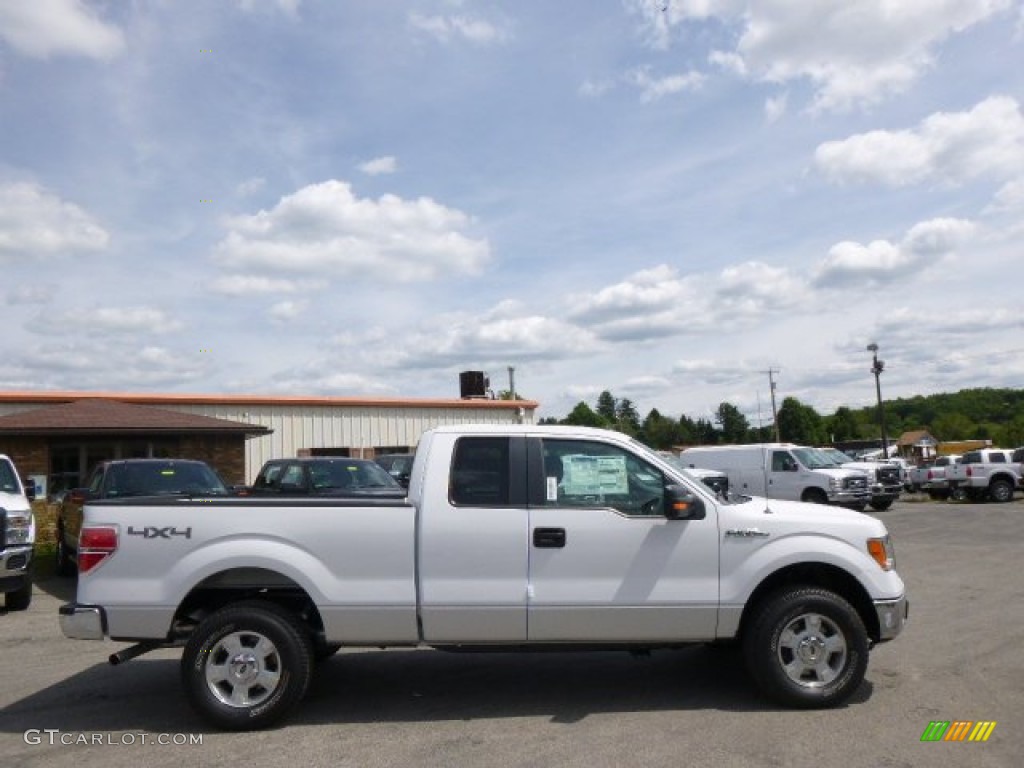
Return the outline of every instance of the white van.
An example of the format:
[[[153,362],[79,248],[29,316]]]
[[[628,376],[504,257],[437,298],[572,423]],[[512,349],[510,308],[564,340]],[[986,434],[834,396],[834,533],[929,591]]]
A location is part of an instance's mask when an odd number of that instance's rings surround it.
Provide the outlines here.
[[[767,443],[761,444],[694,447],[679,453],[682,466],[719,470],[728,474],[730,490],[740,494],[836,505],[862,510],[872,497],[867,476],[863,471],[835,466],[828,458],[820,455],[816,449],[787,443]]]

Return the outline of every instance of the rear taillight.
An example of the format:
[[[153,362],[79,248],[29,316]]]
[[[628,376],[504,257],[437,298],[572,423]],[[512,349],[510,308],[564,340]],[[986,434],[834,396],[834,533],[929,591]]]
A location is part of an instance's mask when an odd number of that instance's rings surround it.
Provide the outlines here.
[[[932,471],[928,469],[927,475],[927,479],[930,480],[934,479],[934,476]]]
[[[78,558],[78,566],[79,574],[84,574],[93,569],[117,551],[118,545],[118,529],[114,526],[91,526],[82,528],[79,539]]]
[[[972,477],[972,469],[969,465],[966,469],[966,476],[968,477]]]

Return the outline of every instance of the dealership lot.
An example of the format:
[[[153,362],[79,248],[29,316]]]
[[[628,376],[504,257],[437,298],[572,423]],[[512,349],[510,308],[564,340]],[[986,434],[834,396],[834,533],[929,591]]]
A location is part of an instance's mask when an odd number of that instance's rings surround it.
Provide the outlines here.
[[[106,655],[120,645],[65,640],[57,628],[57,606],[71,597],[73,580],[44,579],[27,613],[0,613],[0,762],[8,766],[109,766],[249,763],[351,766],[502,766],[763,765],[1019,766],[1024,742],[1024,575],[1021,565],[1024,499],[1006,505],[901,501],[880,515],[897,541],[897,565],[911,596],[910,622],[902,637],[873,651],[865,685],[848,705],[833,711],[798,712],[778,709],[759,697],[734,653],[700,647],[636,657],[623,653],[458,655],[422,650],[344,652],[320,668],[306,700],[283,727],[259,733],[231,734],[207,730],[187,706],[178,679],[177,651],[159,651],[115,668],[106,664]],[[997,721],[987,743],[920,743],[929,721]]]

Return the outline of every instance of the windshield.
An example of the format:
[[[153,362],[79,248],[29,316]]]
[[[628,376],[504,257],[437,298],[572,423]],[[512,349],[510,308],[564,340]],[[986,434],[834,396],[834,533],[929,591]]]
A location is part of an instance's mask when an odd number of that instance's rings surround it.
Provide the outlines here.
[[[107,495],[113,497],[164,495],[228,495],[228,490],[216,473],[207,465],[197,462],[148,462],[116,464],[110,468]]]
[[[818,449],[825,457],[827,459],[836,465],[840,465],[856,461],[855,459],[835,448]]]
[[[380,488],[390,488],[401,489],[401,487],[388,472],[374,462],[370,461],[336,460],[338,461],[317,462],[309,468],[313,489],[321,490]]]
[[[817,449],[811,448],[796,448],[791,451],[799,462],[809,469],[818,469],[836,467],[837,463]]]

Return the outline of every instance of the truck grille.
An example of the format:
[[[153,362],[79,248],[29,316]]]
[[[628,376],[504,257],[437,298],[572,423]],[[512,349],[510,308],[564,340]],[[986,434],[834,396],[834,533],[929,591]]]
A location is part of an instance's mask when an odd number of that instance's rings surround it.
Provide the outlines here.
[[[868,488],[867,478],[863,476],[857,477],[845,478],[843,484],[844,489],[849,490],[862,490],[866,491]]]
[[[901,480],[899,467],[894,467],[888,466],[886,467],[881,467],[877,469],[877,480],[883,484],[899,484]]]

